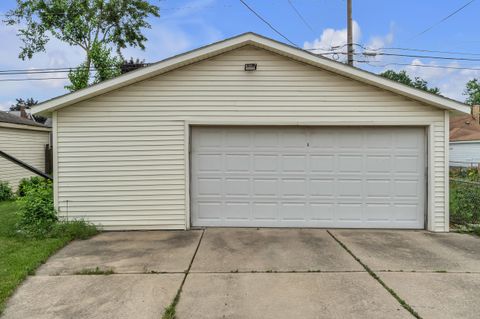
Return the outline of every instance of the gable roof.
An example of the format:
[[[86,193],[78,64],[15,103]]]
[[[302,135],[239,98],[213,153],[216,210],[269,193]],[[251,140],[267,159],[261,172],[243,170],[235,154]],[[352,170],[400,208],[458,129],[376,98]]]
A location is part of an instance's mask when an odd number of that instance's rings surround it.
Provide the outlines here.
[[[13,114],[10,114],[6,112],[0,111],[0,123],[4,123],[16,125],[20,125],[34,127],[38,127],[42,128],[49,129],[49,127],[31,120],[20,117]]]
[[[253,33],[246,33],[166,59],[151,65],[122,75],[115,78],[44,102],[33,107],[33,114],[52,112],[61,108],[108,92],[167,72],[180,67],[224,53],[246,45],[254,45],[301,62],[309,64],[355,80],[375,86],[442,109],[466,113],[470,112],[470,107],[460,102],[430,93],[384,78],[380,76],[306,51]]]
[[[450,142],[469,141],[480,141],[480,126],[479,119],[474,117],[474,116],[469,114],[464,116],[455,117],[450,120]]]

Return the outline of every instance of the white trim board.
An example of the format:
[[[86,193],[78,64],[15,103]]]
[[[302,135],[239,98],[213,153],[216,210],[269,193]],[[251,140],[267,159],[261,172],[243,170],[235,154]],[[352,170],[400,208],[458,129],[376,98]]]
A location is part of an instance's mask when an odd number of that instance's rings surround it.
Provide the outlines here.
[[[9,123],[4,122],[0,122],[0,127],[10,128],[15,129],[30,130],[37,131],[50,132],[51,130],[51,128],[45,127],[35,126],[19,124]]]
[[[450,141],[450,144],[473,144],[480,143],[480,140],[472,140],[468,141]]]
[[[423,103],[447,110],[465,113],[470,113],[470,106],[456,101],[404,85],[384,78],[375,74],[365,71],[319,56],[298,48],[252,33],[246,33],[238,36],[190,51],[159,62],[147,67],[136,70],[115,78],[69,94],[61,96],[37,105],[32,108],[32,114],[47,114],[64,107],[152,77],[156,76],[186,65],[203,60],[246,45],[253,45],[293,59],[308,64],[384,89]]]

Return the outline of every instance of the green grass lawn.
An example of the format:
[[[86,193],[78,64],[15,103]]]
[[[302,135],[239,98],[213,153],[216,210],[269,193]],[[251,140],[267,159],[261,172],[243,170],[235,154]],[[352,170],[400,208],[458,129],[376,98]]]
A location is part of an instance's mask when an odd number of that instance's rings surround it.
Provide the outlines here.
[[[7,201],[5,202],[0,202],[0,315],[4,308],[6,300],[14,291],[19,284],[29,275],[34,273],[36,268],[46,261],[48,257],[68,243],[71,238],[25,239],[15,235],[15,225],[18,220],[16,213],[18,205],[13,201]]]

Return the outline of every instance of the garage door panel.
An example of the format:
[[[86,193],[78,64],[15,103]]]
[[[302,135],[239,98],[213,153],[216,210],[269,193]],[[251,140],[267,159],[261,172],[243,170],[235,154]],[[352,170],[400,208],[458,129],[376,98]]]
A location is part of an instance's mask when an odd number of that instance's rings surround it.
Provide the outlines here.
[[[336,137],[336,147],[344,150],[346,149],[355,150],[362,146],[364,137],[362,134],[355,134],[355,131],[352,129],[344,129],[342,130],[337,132]]]
[[[279,182],[278,179],[259,178],[254,178],[253,181],[253,195],[258,196],[265,196],[276,197],[278,193],[279,185],[278,187]]]
[[[276,155],[266,154],[256,154],[254,155],[253,156],[253,170],[256,172],[269,172],[273,173],[277,171],[279,166],[278,162],[278,158],[280,158]]]
[[[221,178],[208,178],[198,177],[196,181],[196,186],[198,190],[198,196],[220,196],[218,195],[222,193],[223,182]]]
[[[312,221],[327,221],[331,222],[334,220],[335,214],[335,207],[333,203],[329,202],[325,203],[317,202],[311,202],[310,205],[309,214],[311,222]]]
[[[225,178],[224,184],[225,188],[223,191],[224,192],[226,196],[245,197],[250,197],[250,180],[247,178]]]
[[[419,173],[420,167],[418,167],[417,163],[420,159],[419,156],[415,155],[402,155],[404,156],[398,155],[394,160],[395,166],[395,172],[400,173],[412,173],[416,175]]]
[[[280,141],[279,145],[281,148],[298,149],[303,150],[306,140],[307,140],[306,135],[306,130],[304,129],[296,129],[292,130],[288,130],[288,132],[281,132]]]
[[[323,179],[311,178],[310,180],[309,191],[309,195],[312,197],[321,197],[334,198],[335,188],[334,184],[334,180],[333,178],[327,179]]]
[[[408,198],[417,199],[418,195],[421,190],[419,188],[419,181],[417,180],[395,180],[394,183],[394,196],[398,198]]]
[[[305,202],[283,202],[280,204],[279,211],[280,221],[283,222],[294,221],[298,221],[305,222],[308,210],[307,206]]]
[[[307,167],[307,163],[306,162],[307,158],[306,155],[300,154],[298,155],[292,154],[288,155],[285,155],[281,157],[282,169],[282,171],[286,173],[291,172],[305,172]]]
[[[258,221],[260,220],[274,222],[278,220],[278,203],[276,202],[254,202],[252,205],[252,214],[254,219]]]
[[[223,218],[222,215],[225,210],[224,211],[223,203],[220,201],[203,201],[199,200],[196,204],[196,208],[198,215],[199,222],[200,221],[219,220],[219,221]]]
[[[368,202],[368,207],[367,220],[371,222],[383,222],[392,221],[393,210],[392,209],[393,205],[383,203],[383,202],[378,203],[372,202]]]
[[[362,204],[358,202],[347,203],[346,201],[342,201],[341,203],[337,204],[336,209],[336,219],[340,221],[357,222],[361,222],[362,220]]]
[[[395,221],[410,222],[415,222],[417,218],[417,212],[419,208],[418,205],[414,204],[404,203],[396,203],[393,210],[394,212],[394,217]]]
[[[332,155],[311,155],[310,158],[310,165],[309,165],[311,174],[312,173],[319,172],[333,172],[335,169],[335,157]]]
[[[341,172],[347,172],[361,173],[363,168],[363,159],[362,155],[353,155],[341,154],[337,156],[338,162],[338,171]]]
[[[305,197],[307,192],[307,183],[306,179],[296,178],[285,178],[280,181],[281,195],[284,197]]]
[[[235,221],[244,220],[250,220],[251,218],[251,206],[249,201],[226,201],[224,215],[227,220]]]
[[[309,146],[314,149],[320,149],[326,151],[330,150],[334,148],[336,143],[335,140],[335,134],[330,132],[324,132],[312,131],[309,135]]]
[[[425,131],[421,128],[395,127],[343,127],[273,128],[269,127],[241,128],[218,127],[212,128],[192,128],[191,209],[193,226],[283,227],[423,228],[425,205]]]
[[[383,150],[390,149],[392,148],[393,140],[393,134],[387,129],[381,129],[376,132],[367,132],[366,135],[366,146],[367,144],[369,149],[379,149]]]
[[[389,173],[392,169],[392,159],[390,155],[369,155],[365,157],[366,165],[366,169],[367,173]]]
[[[366,190],[366,196],[369,198],[389,198],[392,194],[392,186],[393,182],[391,180],[387,179],[370,179],[365,182],[366,187],[365,192]]]

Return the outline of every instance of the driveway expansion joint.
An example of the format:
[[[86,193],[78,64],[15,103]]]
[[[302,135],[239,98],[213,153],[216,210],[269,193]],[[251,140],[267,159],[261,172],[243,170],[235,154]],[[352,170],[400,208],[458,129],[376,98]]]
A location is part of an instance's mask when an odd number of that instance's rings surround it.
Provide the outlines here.
[[[327,229],[327,233],[343,248],[362,266],[371,277],[375,280],[395,298],[401,305],[404,308],[413,316],[418,319],[422,319],[422,317],[403,299],[391,288],[372,270],[355,255],[349,248]]]
[[[201,234],[197,245],[188,267],[186,271],[184,272],[184,276],[182,281],[176,294],[171,304],[167,307],[165,309],[162,319],[175,319],[176,317],[176,307],[180,299],[181,293],[186,280],[198,251],[202,240],[205,233],[205,229],[202,229],[202,233]]]

